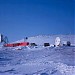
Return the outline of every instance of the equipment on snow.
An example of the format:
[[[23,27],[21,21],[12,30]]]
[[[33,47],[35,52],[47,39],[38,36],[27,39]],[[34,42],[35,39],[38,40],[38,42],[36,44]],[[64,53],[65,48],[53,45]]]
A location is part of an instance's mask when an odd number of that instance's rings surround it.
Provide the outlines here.
[[[55,45],[56,47],[60,46],[60,43],[61,41],[59,37],[56,37],[55,41]]]
[[[22,46],[28,46],[29,44],[29,42],[22,42],[20,43],[16,43],[4,44],[4,47],[11,47]]]

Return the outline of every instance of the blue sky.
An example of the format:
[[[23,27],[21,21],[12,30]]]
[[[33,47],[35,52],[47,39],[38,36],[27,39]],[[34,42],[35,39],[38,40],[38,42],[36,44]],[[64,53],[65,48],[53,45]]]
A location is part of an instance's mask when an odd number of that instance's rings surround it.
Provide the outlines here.
[[[18,40],[24,37],[29,36],[42,35],[57,34],[74,34],[74,5],[72,0],[0,0],[0,33],[4,34],[4,35],[8,36],[9,40],[9,41],[13,41]]]

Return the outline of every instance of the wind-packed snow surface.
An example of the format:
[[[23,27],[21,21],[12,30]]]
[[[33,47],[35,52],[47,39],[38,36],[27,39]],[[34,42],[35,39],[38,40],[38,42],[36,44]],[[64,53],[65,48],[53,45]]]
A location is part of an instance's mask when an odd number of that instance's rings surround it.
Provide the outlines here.
[[[53,35],[49,36],[42,36],[28,37],[27,41],[26,39],[25,41],[32,42],[30,43],[35,43],[39,46],[35,48],[31,48],[25,47],[21,48],[21,50],[17,50],[16,47],[12,48],[0,47],[0,75],[75,75],[75,45],[74,47],[75,43],[75,35]],[[56,37],[60,37],[61,41],[62,44],[64,40],[65,41],[70,41],[73,46],[69,46],[53,47],[43,47],[43,43],[47,42],[46,43],[50,42],[48,43],[53,44],[54,44],[54,41]],[[23,38],[22,40],[16,41],[19,42],[24,41],[24,40]]]

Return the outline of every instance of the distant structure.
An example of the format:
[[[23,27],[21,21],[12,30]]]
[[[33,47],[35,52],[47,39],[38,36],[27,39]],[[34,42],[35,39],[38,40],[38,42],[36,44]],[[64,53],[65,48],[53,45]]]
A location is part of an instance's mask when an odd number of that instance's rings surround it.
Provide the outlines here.
[[[64,41],[63,46],[71,46],[71,42],[69,41]]]
[[[48,43],[44,43],[44,47],[50,46],[50,44]]]
[[[4,42],[3,41],[3,36],[4,35],[0,34],[0,43]]]
[[[7,36],[2,36],[4,35],[0,34],[0,43],[4,43],[2,42],[7,43],[8,43],[8,39]]]
[[[24,42],[27,42],[25,41],[29,38],[28,37],[24,37]]]
[[[67,41],[63,41],[63,46],[66,46],[67,45]]]
[[[69,41],[67,41],[67,46],[71,46],[71,42]]]
[[[55,42],[55,47],[61,46],[60,45],[60,43],[61,41],[59,37],[56,37]]]

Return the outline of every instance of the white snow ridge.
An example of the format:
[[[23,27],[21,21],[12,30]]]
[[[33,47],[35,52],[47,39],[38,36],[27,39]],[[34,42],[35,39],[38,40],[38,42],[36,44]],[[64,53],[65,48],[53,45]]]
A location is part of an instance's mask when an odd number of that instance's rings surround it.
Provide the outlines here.
[[[1,44],[0,49],[0,75],[75,75],[75,38],[74,40],[75,36],[75,35],[54,35],[44,36],[40,35],[42,36],[28,37],[27,41],[26,39],[25,41],[26,41],[30,43],[35,43],[38,45],[34,47],[29,46],[29,47],[3,47]],[[60,37],[60,41],[61,39],[60,43],[61,43],[59,47],[53,47],[55,40],[56,37]],[[63,42],[65,41],[69,41],[71,42],[71,46],[63,46]],[[51,45],[53,46],[44,47],[44,43],[49,43]],[[16,41],[18,42],[22,42],[25,40],[23,38],[22,40]],[[17,49],[19,48],[19,50]]]

